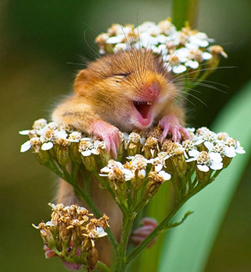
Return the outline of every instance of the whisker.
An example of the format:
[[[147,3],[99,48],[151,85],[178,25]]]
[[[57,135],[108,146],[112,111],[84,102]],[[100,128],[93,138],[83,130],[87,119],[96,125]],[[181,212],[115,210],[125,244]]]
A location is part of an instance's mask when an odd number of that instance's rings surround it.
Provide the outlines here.
[[[203,104],[204,106],[208,107],[208,106],[205,102],[194,95],[188,92],[188,93],[185,94],[188,95],[192,97]]]
[[[189,103],[195,107],[196,107],[196,103],[195,105],[187,96],[182,96],[182,100],[183,98],[184,100],[189,102]]]
[[[199,86],[206,87],[210,89],[216,90],[222,93],[227,94],[227,92],[222,90],[223,89],[220,89],[212,85],[207,84],[202,82],[201,82],[197,84]]]
[[[93,54],[92,56],[95,58],[100,57],[99,53],[96,52],[88,42],[86,36],[87,29],[86,31],[85,29],[84,34],[84,40],[86,44]]]
[[[212,70],[214,71],[216,69],[221,69],[219,70],[224,69],[228,69],[239,68],[235,66],[220,66],[216,68],[208,68],[200,69],[200,71],[208,71]],[[184,74],[182,74],[180,75],[175,77],[174,75],[174,81],[175,83],[177,78],[178,80],[180,77],[184,77]],[[187,75],[191,75],[192,74],[197,73],[197,71],[193,71],[188,73],[187,74]]]

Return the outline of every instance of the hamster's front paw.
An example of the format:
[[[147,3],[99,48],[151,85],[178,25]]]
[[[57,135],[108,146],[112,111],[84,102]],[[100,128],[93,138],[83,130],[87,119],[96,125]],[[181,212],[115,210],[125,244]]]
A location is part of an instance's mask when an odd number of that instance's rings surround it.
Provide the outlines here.
[[[112,158],[116,159],[117,155],[117,150],[119,146],[120,142],[120,137],[118,128],[106,122],[101,120],[97,120],[92,123],[90,128],[91,130],[91,134],[92,134],[100,138],[105,142],[106,150],[106,151],[111,153]]]
[[[160,120],[159,124],[163,131],[160,137],[159,136],[159,141],[162,143],[165,139],[167,137],[168,133],[171,133],[172,135],[172,140],[175,142],[180,142],[182,137],[182,134],[185,139],[189,139],[189,135],[185,128],[180,125],[177,117],[173,115],[166,115]]]

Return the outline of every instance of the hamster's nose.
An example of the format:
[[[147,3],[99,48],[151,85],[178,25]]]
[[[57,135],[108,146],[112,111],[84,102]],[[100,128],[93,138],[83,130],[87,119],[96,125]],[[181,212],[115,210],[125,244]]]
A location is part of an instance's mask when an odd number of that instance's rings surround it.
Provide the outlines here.
[[[145,85],[144,92],[145,96],[146,96],[148,101],[154,101],[158,100],[161,90],[161,88],[159,84],[157,82],[153,81],[150,85],[146,86]]]

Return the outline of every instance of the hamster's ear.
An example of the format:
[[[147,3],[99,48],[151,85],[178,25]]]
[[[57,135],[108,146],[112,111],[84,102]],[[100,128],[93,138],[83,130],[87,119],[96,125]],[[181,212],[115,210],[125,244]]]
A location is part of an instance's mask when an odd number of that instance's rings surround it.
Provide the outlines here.
[[[85,94],[88,89],[88,88],[90,82],[90,78],[89,71],[85,69],[82,69],[78,74],[74,82],[74,90],[77,94],[81,95]]]

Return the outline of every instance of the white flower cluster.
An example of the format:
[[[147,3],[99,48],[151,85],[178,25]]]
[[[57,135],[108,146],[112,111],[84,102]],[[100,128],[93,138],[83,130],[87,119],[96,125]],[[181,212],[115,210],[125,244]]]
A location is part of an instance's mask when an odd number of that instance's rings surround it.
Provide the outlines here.
[[[219,170],[224,167],[223,160],[225,158],[231,159],[237,155],[235,154],[244,154],[245,150],[240,145],[239,141],[235,140],[236,139],[230,137],[227,133],[221,133],[223,132],[217,134],[211,131],[207,127],[203,127],[197,130],[196,134],[191,133],[191,141],[192,145],[187,149],[186,158],[187,158],[186,162],[197,161],[197,167],[200,171],[207,172],[211,169],[214,170]]]
[[[22,135],[27,135],[31,138],[27,141],[21,146],[20,152],[24,152],[28,150],[32,147],[37,154],[40,150],[46,151],[52,149],[55,144],[59,144],[65,146],[70,145],[71,142],[79,142],[82,137],[81,133],[76,131],[72,131],[70,128],[66,128],[58,125],[54,122],[47,123],[45,119],[42,118],[35,121],[33,125],[32,130],[23,130],[19,132]]]
[[[113,53],[123,50],[127,50],[133,47],[137,49],[144,48],[151,49],[153,53],[161,55],[165,63],[168,70],[176,74],[184,73],[188,69],[197,69],[202,63],[211,59],[216,52],[209,44],[214,41],[204,33],[193,30],[187,25],[181,31],[177,31],[169,18],[167,20],[161,21],[157,24],[153,22],[146,22],[136,27],[132,25],[127,25],[123,26],[118,24],[114,24],[109,28],[107,33],[102,33],[96,38],[96,42],[98,45],[100,54]],[[227,55],[220,46],[217,46],[217,53],[227,57]]]
[[[119,161],[110,160],[110,154],[106,154],[104,142],[98,139],[87,137],[83,133],[67,128],[60,127],[54,122],[49,123],[44,119],[40,119],[34,122],[33,130],[25,130],[20,132],[21,135],[29,135],[30,139],[21,146],[21,152],[25,152],[32,147],[35,153],[42,151],[49,151],[55,148],[67,148],[68,159],[65,164],[69,162],[73,156],[69,153],[74,151],[76,156],[80,158],[76,160],[81,162],[81,156],[85,166],[89,163],[96,167],[87,167],[87,169],[94,169],[98,170],[97,165],[101,166],[101,175],[111,177],[114,169],[118,170],[124,180],[131,180],[137,176],[137,178],[144,178],[146,174],[146,169],[147,165],[152,165],[153,171],[165,180],[170,180],[168,164],[175,172],[178,168],[181,173],[185,174],[187,169],[192,162],[196,163],[198,170],[204,172],[211,170],[218,170],[227,167],[233,157],[237,154],[241,154],[245,153],[239,142],[227,134],[222,132],[217,134],[204,127],[198,129],[195,133],[195,129],[187,128],[190,139],[179,143],[173,142],[167,139],[161,145],[157,139],[161,132],[156,132],[157,127],[142,136],[135,132],[129,134],[120,132],[121,139],[120,150],[121,156]],[[97,162],[102,153],[106,158],[103,163]],[[75,149],[70,149],[73,144]],[[92,161],[87,159],[92,157]],[[63,154],[58,152],[59,156]],[[179,156],[179,160],[175,159]]]
[[[137,154],[135,156],[127,157],[128,160],[130,160],[129,163],[124,164],[124,165],[120,162],[112,160],[109,160],[108,165],[100,170],[101,173],[100,176],[111,177],[114,171],[114,169],[120,169],[123,174],[124,180],[127,181],[135,179],[135,177],[142,179],[144,179],[146,175],[146,169],[147,165],[152,165],[153,167],[153,171],[158,175],[165,181],[170,179],[171,175],[163,170],[165,164],[165,160],[161,159],[157,157],[153,159],[146,159],[144,156]]]

